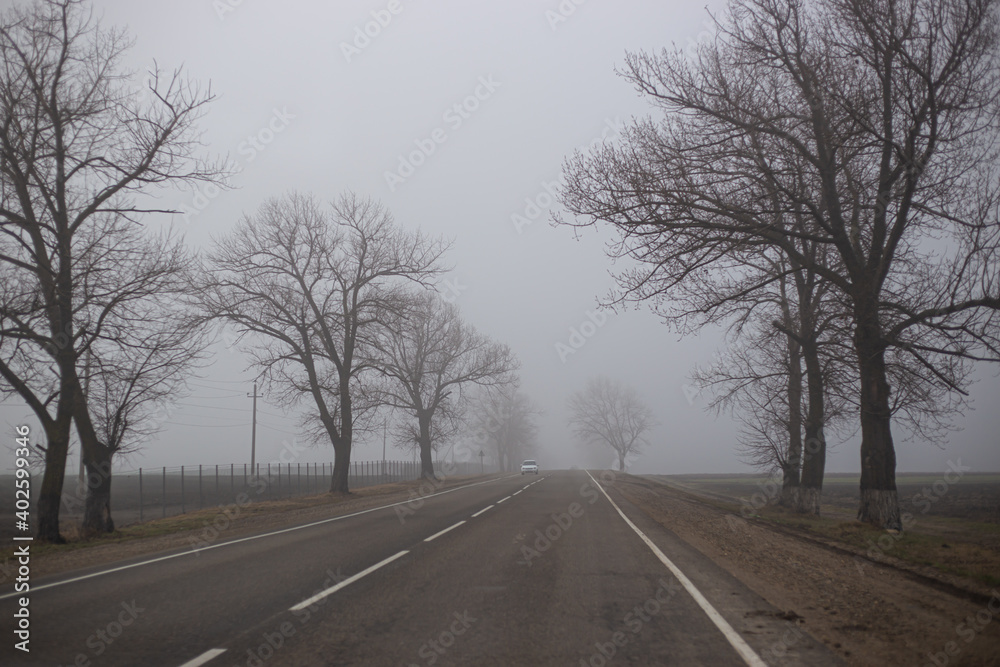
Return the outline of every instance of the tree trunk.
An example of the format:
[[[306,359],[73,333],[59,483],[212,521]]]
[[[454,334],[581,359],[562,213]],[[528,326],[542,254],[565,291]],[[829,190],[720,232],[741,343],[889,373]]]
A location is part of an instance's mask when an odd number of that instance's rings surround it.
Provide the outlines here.
[[[625,451],[618,451],[619,463],[619,471],[625,472]]]
[[[334,451],[335,457],[330,489],[331,493],[349,494],[349,478],[352,443],[353,425],[353,417],[349,381],[349,377],[341,380],[340,389],[341,417],[341,427],[339,435],[334,441]]]
[[[802,390],[801,347],[791,336],[787,336],[789,357],[788,390],[788,403],[789,413],[788,428],[789,442],[786,459],[782,467],[782,486],[779,504],[789,508],[797,508],[799,501],[801,459],[802,455],[802,430],[801,399]]]
[[[345,447],[341,438],[334,443],[334,465],[331,477],[330,493],[349,494],[349,482],[350,462],[351,456],[350,447]]]
[[[855,308],[855,348],[858,356],[860,383],[860,414],[862,438],[861,459],[860,502],[857,519],[882,528],[900,530],[901,525],[895,477],[896,462],[891,430],[890,388],[888,384],[884,356],[885,346],[879,334],[877,314],[874,308]]]
[[[112,474],[112,458],[108,449],[97,442],[96,455],[85,456],[85,465],[87,493],[83,525],[84,536],[92,536],[115,531],[110,509]]]
[[[77,388],[66,371],[67,367],[72,368],[73,358],[64,348],[58,357],[61,377],[59,397],[56,409],[56,420],[51,420],[47,414],[38,418],[45,426],[46,440],[45,469],[37,506],[38,526],[37,536],[39,540],[55,543],[65,543],[65,539],[61,536],[59,518],[73,415],[75,396]]]
[[[421,470],[421,476],[427,479],[436,479],[433,465],[432,446],[430,430],[431,430],[431,421],[430,416],[423,411],[418,411],[417,415],[419,431],[418,442],[420,454]]]
[[[38,524],[36,536],[40,541],[62,544],[65,540],[60,533],[59,516],[69,442],[70,422],[67,418],[50,423],[45,429],[46,435],[45,468],[36,508]]]
[[[824,384],[817,346],[812,341],[803,345],[802,351],[806,369],[806,378],[808,398],[808,406],[805,424],[805,451],[803,457],[802,472],[798,511],[804,513],[819,515],[823,482],[825,473],[826,446],[824,430],[825,416],[825,407]]]
[[[80,389],[79,379],[74,367],[69,375],[77,385],[76,400],[74,404],[74,421],[80,441],[80,446],[84,463],[87,493],[83,521],[83,534],[88,537],[114,531],[114,525],[110,511],[110,496],[112,477],[112,464],[113,450],[100,440],[94,427],[88,409],[87,398]]]

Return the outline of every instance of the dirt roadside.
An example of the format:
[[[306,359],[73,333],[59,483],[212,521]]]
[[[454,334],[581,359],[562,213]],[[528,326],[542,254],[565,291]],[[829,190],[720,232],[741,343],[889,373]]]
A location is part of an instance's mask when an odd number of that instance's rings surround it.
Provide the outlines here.
[[[884,565],[855,560],[853,556],[773,528],[762,522],[747,519],[658,482],[621,474],[612,485],[649,516],[713,560],[775,606],[799,618],[797,623],[853,665],[1000,666],[1000,592],[992,599],[973,601],[967,596],[916,580],[905,572]]]
[[[481,476],[457,476],[434,482],[421,480],[364,487],[346,495],[334,495],[327,493],[284,500],[266,501],[250,499],[244,503],[215,507],[130,526],[109,536],[88,542],[71,542],[65,545],[36,545],[32,546],[31,579],[78,569],[98,566],[177,549],[189,549],[223,542],[261,532],[285,528],[361,511],[375,507],[412,500],[419,504],[421,498],[453,488],[494,479],[502,475]],[[12,548],[0,552],[0,586],[12,582],[17,570]]]

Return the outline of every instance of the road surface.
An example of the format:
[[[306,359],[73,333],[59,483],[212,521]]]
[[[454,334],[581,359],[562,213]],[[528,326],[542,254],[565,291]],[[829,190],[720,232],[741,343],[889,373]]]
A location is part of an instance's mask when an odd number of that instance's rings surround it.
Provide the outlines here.
[[[439,492],[427,484],[419,500],[227,542],[224,534],[201,550],[188,549],[31,581],[29,654],[15,650],[11,632],[0,649],[0,665],[109,665],[185,667],[309,665],[689,665],[840,664],[834,656],[770,605],[610,489],[607,496],[596,472],[543,470],[539,476],[512,475]],[[0,610],[9,628],[18,601],[7,590],[0,599]]]

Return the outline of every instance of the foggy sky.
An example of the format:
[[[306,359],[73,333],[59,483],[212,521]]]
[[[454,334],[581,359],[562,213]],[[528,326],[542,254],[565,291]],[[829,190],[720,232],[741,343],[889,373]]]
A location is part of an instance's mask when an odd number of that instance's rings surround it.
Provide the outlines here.
[[[579,233],[547,223],[554,209],[545,184],[556,182],[564,156],[603,138],[613,138],[616,126],[649,107],[614,71],[628,51],[690,46],[710,34],[705,6],[686,2],[590,1],[418,2],[265,2],[261,0],[184,0],[167,3],[105,0],[93,3],[104,23],[127,27],[136,41],[127,64],[142,73],[154,62],[169,70],[179,66],[218,95],[201,124],[208,153],[229,158],[237,171],[230,190],[160,191],[161,204],[187,211],[149,224],[178,226],[192,246],[201,248],[233,227],[243,212],[253,212],[265,198],[296,190],[330,200],[347,188],[382,200],[400,224],[454,239],[447,261],[455,268],[442,290],[482,332],[510,345],[521,361],[523,388],[542,409],[539,461],[542,467],[611,466],[613,452],[586,459],[567,429],[565,399],[591,376],[603,374],[637,388],[660,421],[647,451],[633,462],[632,472],[666,473],[748,471],[734,455],[735,426],[729,417],[705,412],[706,399],[685,388],[693,365],[710,363],[722,339],[717,330],[681,340],[646,310],[597,316],[597,300],[614,285],[603,246],[610,236],[600,229]],[[248,462],[251,374],[244,371],[245,359],[222,342],[216,348],[216,363],[191,382],[192,395],[182,399],[159,438],[127,462],[127,468]],[[943,471],[950,459],[979,471],[1000,469],[1000,387],[995,368],[982,368],[973,395],[976,411],[967,414],[945,450],[920,442],[896,442],[899,471]],[[265,399],[259,405],[258,460],[266,462],[295,437],[295,421]],[[828,472],[859,470],[857,439],[830,451]],[[0,407],[0,417],[9,425],[32,421],[29,410],[10,402]],[[381,458],[381,439],[356,446],[354,460]],[[333,461],[331,447],[301,451],[299,461]],[[0,450],[0,467],[12,467],[10,452]],[[400,171],[401,158],[420,165]]]

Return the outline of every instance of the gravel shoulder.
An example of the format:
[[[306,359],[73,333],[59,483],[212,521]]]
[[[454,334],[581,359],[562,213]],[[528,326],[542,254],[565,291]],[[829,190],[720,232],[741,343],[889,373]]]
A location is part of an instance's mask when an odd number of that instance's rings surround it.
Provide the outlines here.
[[[974,583],[952,590],[933,581],[922,581],[910,571],[856,557],[847,549],[839,550],[759,520],[747,520],[716,503],[645,478],[619,474],[613,486],[660,524],[669,529],[787,614],[852,665],[949,665],[982,666],[1000,665],[1000,592],[994,589],[971,596],[963,591],[976,588]]]

